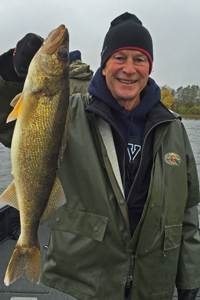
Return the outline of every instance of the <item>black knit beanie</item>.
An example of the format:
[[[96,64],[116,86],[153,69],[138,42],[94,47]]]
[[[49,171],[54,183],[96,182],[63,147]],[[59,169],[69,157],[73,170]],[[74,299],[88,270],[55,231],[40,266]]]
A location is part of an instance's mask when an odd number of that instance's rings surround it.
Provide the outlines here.
[[[80,60],[81,62],[81,52],[78,50],[73,51],[69,52],[69,56],[70,64],[74,61],[76,60]]]
[[[149,32],[146,28],[142,26],[142,22],[134,15],[126,12],[113,20],[104,40],[103,47],[101,54],[101,68],[103,68],[110,57],[114,52],[124,49],[131,49],[140,51],[147,55],[150,65],[150,74],[152,69],[153,53],[153,48],[152,39]]]

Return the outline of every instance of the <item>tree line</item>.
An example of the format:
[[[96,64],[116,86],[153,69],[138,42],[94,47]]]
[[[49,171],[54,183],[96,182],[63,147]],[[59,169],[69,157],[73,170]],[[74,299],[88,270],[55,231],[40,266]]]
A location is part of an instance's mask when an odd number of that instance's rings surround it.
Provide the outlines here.
[[[185,87],[180,86],[177,90],[171,89],[169,86],[165,85],[161,87],[161,102],[168,108],[180,114],[185,114],[200,115],[200,88],[198,85],[194,85]]]

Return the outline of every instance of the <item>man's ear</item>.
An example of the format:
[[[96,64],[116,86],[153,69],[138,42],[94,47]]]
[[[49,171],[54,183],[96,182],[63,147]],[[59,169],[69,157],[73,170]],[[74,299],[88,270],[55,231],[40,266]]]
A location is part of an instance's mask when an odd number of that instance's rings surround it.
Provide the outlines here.
[[[106,72],[105,68],[106,68],[105,66],[102,70],[102,74],[105,76],[106,76]]]

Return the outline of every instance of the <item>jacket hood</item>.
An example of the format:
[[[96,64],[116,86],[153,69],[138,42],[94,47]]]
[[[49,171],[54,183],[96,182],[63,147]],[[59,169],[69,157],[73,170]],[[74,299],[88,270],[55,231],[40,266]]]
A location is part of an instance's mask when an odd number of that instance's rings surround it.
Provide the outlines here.
[[[70,65],[70,79],[86,80],[91,80],[93,76],[93,72],[90,68],[90,66],[85,63],[83,63],[79,60],[74,60]]]

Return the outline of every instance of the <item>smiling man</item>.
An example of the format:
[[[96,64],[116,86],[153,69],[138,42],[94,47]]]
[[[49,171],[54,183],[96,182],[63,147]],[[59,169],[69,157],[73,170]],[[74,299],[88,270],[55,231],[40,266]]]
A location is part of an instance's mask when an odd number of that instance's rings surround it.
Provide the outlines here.
[[[48,226],[52,228],[48,250],[41,279],[44,284],[57,289],[81,300],[172,300],[175,286],[178,288],[178,300],[194,300],[200,285],[200,243],[197,206],[199,199],[199,184],[194,157],[181,118],[167,109],[160,101],[161,95],[160,88],[150,76],[153,63],[153,48],[151,35],[134,14],[124,13],[113,20],[104,40],[101,56],[101,65],[95,74],[88,88],[89,93],[83,96],[79,93],[71,96],[69,101],[70,123],[70,132],[61,168],[58,174],[68,201],[50,217]],[[10,111],[9,105],[10,101],[9,94],[13,90],[17,83],[6,82],[1,78],[0,113],[0,142],[10,137],[10,131],[6,131],[3,120]],[[0,76],[4,70],[3,55],[0,59]],[[8,66],[5,73],[12,77]]]
[[[133,251],[134,265],[130,272],[130,276],[126,288],[126,299],[142,300],[147,299],[172,299],[173,291],[175,284],[178,289],[179,300],[194,300],[200,285],[200,268],[195,266],[195,260],[200,260],[200,241],[198,233],[198,226],[197,205],[199,201],[199,190],[196,169],[192,152],[188,156],[189,142],[186,134],[178,115],[173,114],[160,103],[160,89],[153,79],[149,77],[152,70],[153,60],[153,50],[152,39],[147,29],[143,26],[141,21],[133,14],[125,13],[113,20],[104,40],[101,56],[101,66],[97,71],[90,85],[88,90],[93,96],[93,100],[86,109],[87,112],[92,112],[100,116],[111,126],[112,136],[116,150],[123,188],[126,201],[123,205],[127,206],[132,240],[127,245],[127,250]],[[180,163],[170,164],[167,158],[173,153]],[[193,163],[192,172],[187,178],[188,166]],[[106,140],[106,133],[100,128],[102,138]],[[187,264],[191,271],[187,272]],[[185,221],[184,216],[190,215]],[[186,161],[191,156],[190,163]],[[189,188],[192,183],[193,189]],[[196,271],[199,275],[194,275]]]

